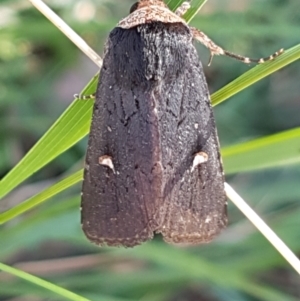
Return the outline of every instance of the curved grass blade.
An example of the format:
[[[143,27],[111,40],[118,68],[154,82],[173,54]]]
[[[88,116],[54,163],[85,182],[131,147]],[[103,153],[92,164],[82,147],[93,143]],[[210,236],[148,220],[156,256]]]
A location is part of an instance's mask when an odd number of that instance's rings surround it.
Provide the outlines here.
[[[91,119],[93,100],[75,100],[44,135],[36,144],[25,156],[0,182],[0,199],[18,185],[55,158],[68,149],[81,139],[88,133]],[[97,82],[97,77],[93,78],[83,91],[84,94],[91,94]]]
[[[300,164],[300,128],[296,128],[291,130],[286,131],[273,135],[257,139],[236,145],[230,146],[222,149],[222,154],[226,174],[248,171],[258,170],[259,169],[285,165],[292,164]]]
[[[0,270],[16,276],[30,282],[39,286],[47,289],[65,298],[66,299],[76,301],[90,301],[90,300],[84,297],[78,295],[72,292],[54,284],[42,279],[25,272],[12,267],[6,265],[2,263],[0,263]]]
[[[53,196],[63,191],[81,181],[83,176],[83,170],[80,170],[68,177],[58,182],[32,197],[16,206],[0,214],[0,224],[2,224],[27,211],[47,200]]]

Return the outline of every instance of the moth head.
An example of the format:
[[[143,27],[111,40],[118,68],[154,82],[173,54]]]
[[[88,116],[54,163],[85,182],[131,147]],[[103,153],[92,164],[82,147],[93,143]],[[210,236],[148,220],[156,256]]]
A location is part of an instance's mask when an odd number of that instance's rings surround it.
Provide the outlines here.
[[[141,8],[146,7],[152,6],[163,7],[167,7],[167,5],[162,1],[164,0],[140,0],[131,6],[130,13],[131,13]]]
[[[163,0],[141,0],[132,5],[130,10],[130,14],[126,17],[124,19],[120,20],[117,26],[121,28],[126,29],[132,28],[140,25],[154,22],[171,23],[186,23],[181,17],[169,10],[168,6],[164,2]]]

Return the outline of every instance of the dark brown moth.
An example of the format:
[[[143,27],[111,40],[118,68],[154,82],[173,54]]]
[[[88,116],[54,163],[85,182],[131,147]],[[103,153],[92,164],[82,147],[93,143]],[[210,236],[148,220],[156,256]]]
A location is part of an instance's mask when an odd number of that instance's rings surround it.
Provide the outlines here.
[[[162,0],[141,0],[132,6],[129,16],[122,20],[111,32],[107,40],[105,54],[97,89],[87,153],[82,194],[82,224],[83,230],[88,239],[99,245],[132,247],[152,238],[155,233],[161,233],[165,241],[175,244],[197,244],[210,242],[227,225],[226,199],[224,188],[224,178],[215,123],[204,73],[192,40],[199,41],[209,48],[211,55],[228,55],[248,63],[253,61],[262,63],[264,59],[254,60],[230,53],[215,44],[203,33],[197,29],[189,27],[182,17],[189,7],[187,1],[173,13]]]

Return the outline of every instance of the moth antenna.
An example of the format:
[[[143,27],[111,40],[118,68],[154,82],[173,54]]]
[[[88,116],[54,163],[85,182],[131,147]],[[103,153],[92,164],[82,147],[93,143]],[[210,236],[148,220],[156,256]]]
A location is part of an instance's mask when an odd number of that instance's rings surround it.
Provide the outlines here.
[[[278,51],[277,51],[273,54],[267,57],[263,58],[255,59],[246,57],[236,54],[232,53],[228,51],[224,50],[224,55],[228,56],[237,60],[241,61],[245,63],[259,63],[257,64],[265,63],[265,62],[273,60],[284,52],[284,50],[283,48]]]
[[[281,49],[268,57],[256,59],[246,57],[241,55],[235,54],[226,50],[225,50],[216,44],[205,34],[201,31],[196,28],[192,27],[191,26],[191,31],[193,35],[193,38],[201,43],[207,48],[209,49],[211,54],[208,66],[209,65],[211,64],[213,56],[216,55],[224,55],[235,59],[247,64],[252,63],[257,63],[259,64],[264,63],[268,61],[273,60],[284,52],[284,49]]]

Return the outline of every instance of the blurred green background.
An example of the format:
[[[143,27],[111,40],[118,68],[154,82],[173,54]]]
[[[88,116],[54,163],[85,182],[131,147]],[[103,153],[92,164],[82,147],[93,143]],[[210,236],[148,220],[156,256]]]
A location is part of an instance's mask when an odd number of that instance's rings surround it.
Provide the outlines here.
[[[175,248],[164,243],[159,236],[142,246],[131,249],[98,248],[90,244],[82,234],[79,220],[80,184],[44,204],[0,227],[0,261],[15,266],[94,300],[217,301],[300,300],[299,277],[273,248],[233,205],[229,204],[229,227],[211,244],[190,248]],[[79,92],[98,70],[67,38],[26,1],[1,0],[0,5],[0,179],[23,157],[73,100],[73,95]],[[203,31],[217,43],[230,51],[253,57],[265,57],[281,48],[290,48],[300,42],[300,0],[209,0],[191,23]],[[220,140],[222,147],[287,130],[300,126],[300,65],[298,61],[275,73],[214,108]],[[225,178],[249,203],[296,253],[300,254],[300,165],[290,166],[230,175]],[[118,20],[127,15],[130,7],[136,1],[65,0],[46,2],[102,56],[105,39]],[[67,171],[75,171],[82,167],[87,142],[85,138],[33,176],[0,202],[0,212],[12,207],[57,181],[58,177]],[[206,66],[210,55],[204,47],[197,44],[211,94],[251,68],[247,65],[224,57],[215,57],[211,66]],[[21,301],[34,300],[62,300],[51,292],[0,272],[0,300]]]

